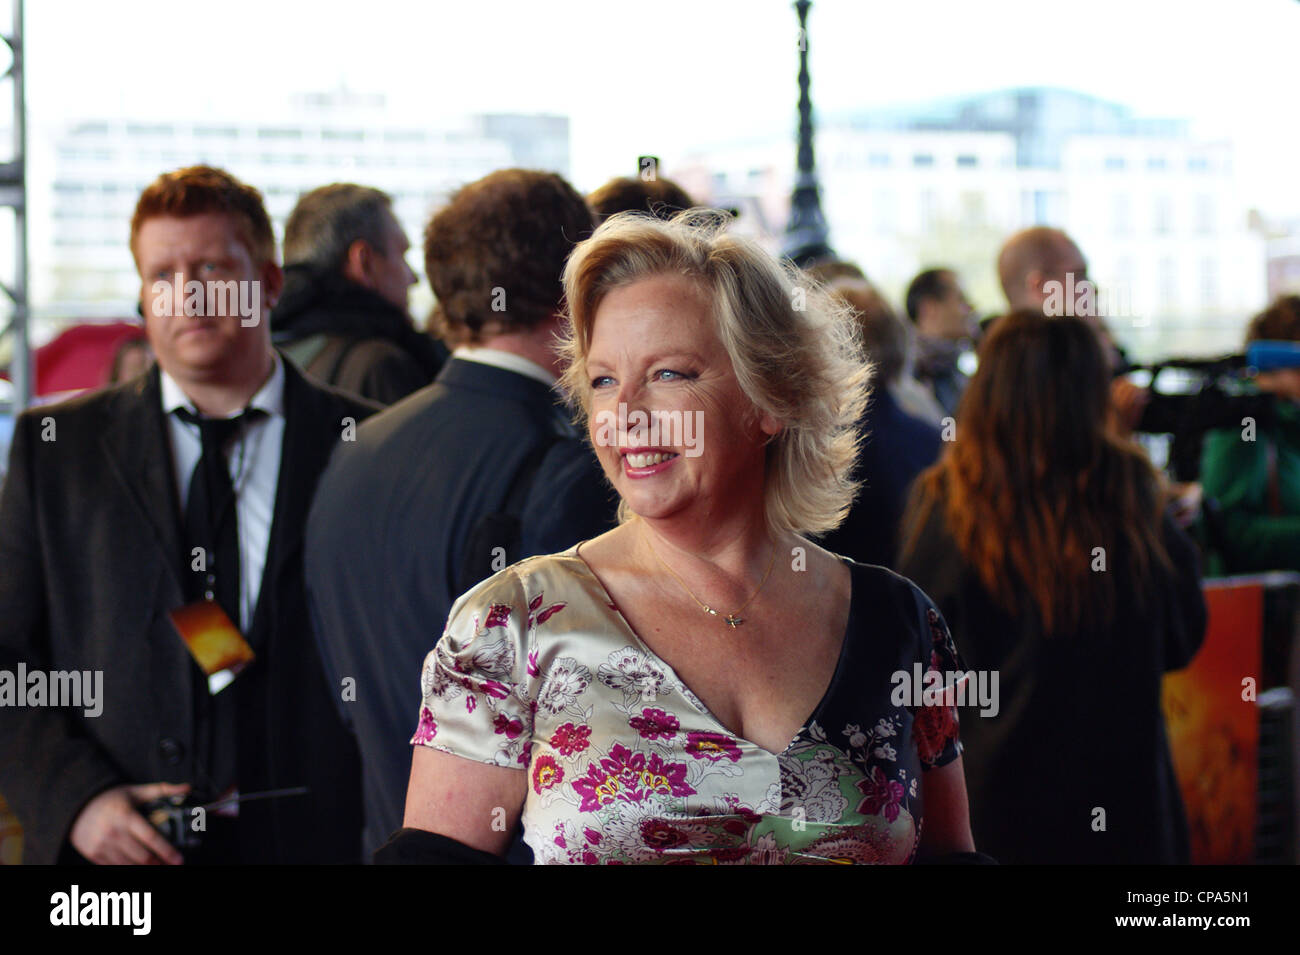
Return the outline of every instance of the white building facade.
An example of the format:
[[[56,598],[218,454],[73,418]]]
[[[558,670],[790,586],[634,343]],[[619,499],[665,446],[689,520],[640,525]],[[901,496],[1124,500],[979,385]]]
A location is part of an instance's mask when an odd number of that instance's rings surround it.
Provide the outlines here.
[[[163,171],[200,163],[221,167],[262,191],[278,239],[282,238],[284,221],[301,194],[326,183],[346,181],[378,188],[392,195],[395,212],[413,244],[409,259],[419,275],[422,231],[433,211],[458,187],[504,166],[542,168],[569,175],[569,119],[559,115],[490,115],[467,117],[453,124],[423,125],[385,114],[383,97],[333,94],[300,97],[286,119],[259,121],[199,117],[181,122],[107,121],[91,120],[71,125],[50,144],[44,175],[32,175],[31,275],[34,300],[43,316],[123,315],[132,312],[140,289],[128,246],[130,217],[141,190]],[[425,285],[412,298],[413,312],[420,316],[432,299]]]
[[[1267,301],[1267,255],[1263,237],[1253,229],[1234,174],[1231,143],[1195,139],[1179,121],[1134,119],[1125,108],[1062,90],[1031,89],[1010,91],[893,113],[819,120],[816,149],[823,204],[836,252],[860,265],[897,303],[911,277],[922,268],[944,264],[960,271],[978,307],[995,312],[1006,307],[993,265],[1001,242],[1017,229],[1039,224],[1060,227],[1073,236],[1089,261],[1089,275],[1106,296],[1115,333],[1140,355],[1222,352],[1238,348],[1245,321]],[[794,149],[790,140],[728,144],[693,154],[682,163],[682,177],[700,183],[707,169],[711,202],[761,208],[766,223],[784,223],[794,174]]]

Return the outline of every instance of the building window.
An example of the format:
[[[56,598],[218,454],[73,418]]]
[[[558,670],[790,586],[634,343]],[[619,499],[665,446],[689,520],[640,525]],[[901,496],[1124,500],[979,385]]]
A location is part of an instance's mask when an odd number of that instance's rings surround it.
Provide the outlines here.
[[[923,232],[931,230],[934,226],[937,210],[937,197],[934,190],[927,189],[920,193],[918,205],[920,228]]]
[[[1201,305],[1204,310],[1212,311],[1218,308],[1218,277],[1217,262],[1212,257],[1206,257],[1201,260],[1200,269],[1200,289]]]
[[[875,228],[878,233],[891,234],[897,229],[897,192],[887,189],[877,189],[874,194],[873,213]]]
[[[1125,159],[1121,156],[1110,156],[1105,159],[1104,166],[1107,171],[1123,171],[1126,167]]]
[[[1154,207],[1153,222],[1153,229],[1156,234],[1167,235],[1172,231],[1172,202],[1169,196],[1161,196],[1156,199]]]
[[[162,124],[158,125],[128,124],[126,127],[126,132],[128,136],[151,136],[170,137],[175,134],[172,125]]]
[[[1034,190],[1033,195],[1033,220],[1036,225],[1050,224],[1055,218],[1055,205],[1052,194],[1045,190]]]
[[[935,162],[933,155],[928,153],[918,153],[913,155],[912,163],[914,167],[922,168],[934,166]]]
[[[1113,197],[1112,209],[1113,213],[1112,230],[1116,235],[1127,235],[1132,233],[1131,203],[1128,196],[1123,194],[1118,194]]]
[[[1150,156],[1147,161],[1147,166],[1148,170],[1157,171],[1161,171],[1167,169],[1167,162],[1164,156]]]
[[[882,152],[872,152],[869,157],[869,166],[873,168],[888,168],[891,164],[891,157],[888,153]]]
[[[1166,314],[1175,310],[1178,302],[1177,277],[1176,263],[1172,257],[1163,257],[1159,263],[1159,279],[1160,309]]]
[[[1196,156],[1188,159],[1187,166],[1188,170],[1194,172],[1205,172],[1209,170],[1210,166],[1208,159],[1203,156]]]
[[[1206,195],[1197,196],[1195,217],[1197,233],[1205,235],[1212,234],[1216,228],[1215,204],[1212,196]]]
[[[975,168],[979,165],[977,156],[970,154],[963,154],[956,157],[956,165],[960,168]]]
[[[422,143],[426,141],[426,136],[424,132],[411,130],[387,130],[384,135],[385,142],[404,143]]]

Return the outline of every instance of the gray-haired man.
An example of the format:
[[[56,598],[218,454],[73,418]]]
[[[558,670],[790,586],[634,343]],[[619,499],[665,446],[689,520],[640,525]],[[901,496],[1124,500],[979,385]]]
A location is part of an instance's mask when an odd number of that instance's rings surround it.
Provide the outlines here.
[[[417,278],[404,258],[410,243],[392,211],[390,196],[376,189],[348,183],[334,183],[303,194],[286,223],[284,245],[286,282],[284,293],[271,317],[275,342],[305,371],[320,380],[387,405],[430,383],[445,360],[446,349],[414,327],[407,309],[407,292]]]

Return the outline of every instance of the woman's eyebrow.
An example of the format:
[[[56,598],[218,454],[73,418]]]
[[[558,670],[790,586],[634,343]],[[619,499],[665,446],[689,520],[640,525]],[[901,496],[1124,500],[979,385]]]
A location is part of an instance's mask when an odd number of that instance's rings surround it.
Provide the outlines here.
[[[670,350],[652,354],[641,360],[647,366],[667,361],[675,361],[696,362],[700,360],[699,356],[692,352]],[[609,366],[609,362],[598,357],[593,357],[589,355],[586,362],[588,366],[597,365]]]

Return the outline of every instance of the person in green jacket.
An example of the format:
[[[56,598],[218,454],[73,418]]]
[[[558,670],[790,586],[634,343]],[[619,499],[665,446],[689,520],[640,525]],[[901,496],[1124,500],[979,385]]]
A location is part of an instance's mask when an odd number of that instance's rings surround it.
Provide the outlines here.
[[[1225,573],[1246,573],[1273,570],[1300,571],[1300,369],[1282,369],[1258,373],[1254,382],[1260,391],[1276,396],[1276,413],[1272,423],[1244,421],[1240,428],[1211,430],[1206,436],[1202,453],[1201,480],[1205,497],[1218,499],[1223,514],[1222,555]],[[1300,340],[1300,295],[1282,296],[1249,323],[1245,344],[1258,340]]]

